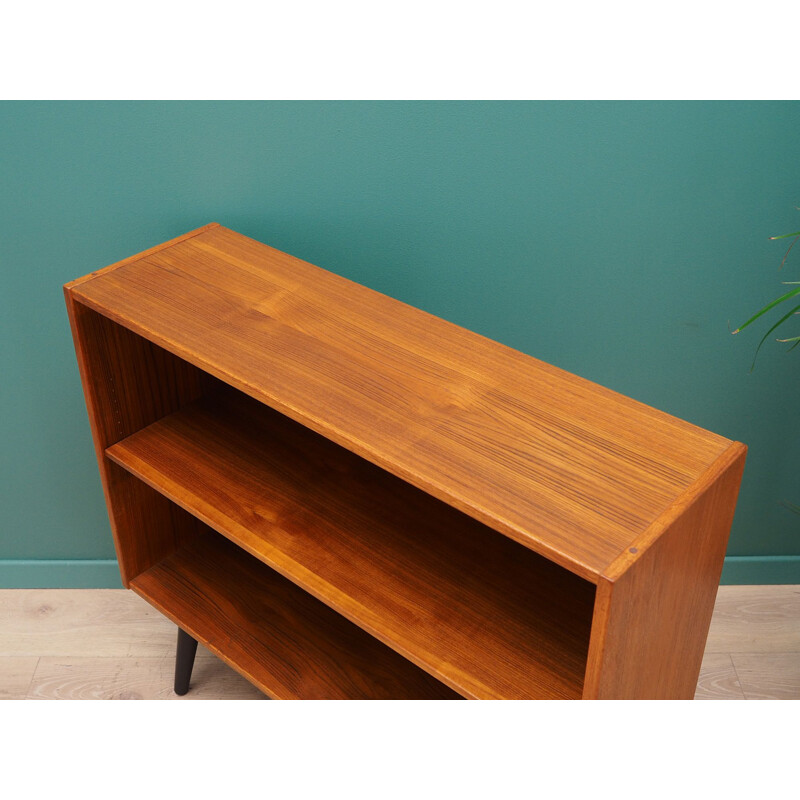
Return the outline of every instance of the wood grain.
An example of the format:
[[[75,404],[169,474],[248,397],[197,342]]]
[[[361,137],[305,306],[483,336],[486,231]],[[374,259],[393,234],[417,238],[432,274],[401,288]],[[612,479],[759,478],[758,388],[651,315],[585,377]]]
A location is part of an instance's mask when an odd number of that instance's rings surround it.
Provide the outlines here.
[[[209,531],[196,536],[195,540],[132,581],[133,589],[274,699],[455,699],[456,694],[228,541]]]
[[[263,402],[593,582],[718,459],[731,443],[727,440],[223,228],[216,227],[73,286],[74,298]]]
[[[223,698],[227,700],[258,700],[267,698],[257,688],[220,660],[208,658],[198,659],[195,664],[190,692],[182,697],[175,694],[172,687],[174,668],[173,659],[142,658],[138,657],[122,658],[73,657],[68,659],[47,657],[40,659],[26,699],[65,700],[198,700]]]
[[[167,241],[142,252],[126,258],[83,276],[63,286],[65,290],[70,290],[79,285],[98,276],[103,275],[120,267],[139,260],[145,257],[153,255],[162,250],[173,246],[209,230],[216,227],[219,227],[219,223],[210,223],[208,224]]]
[[[694,696],[747,449],[734,443],[723,457],[672,510],[614,563],[598,586],[584,694],[585,698],[642,699],[690,699]]]
[[[157,494],[102,457],[105,448],[201,394],[205,379],[200,371],[157,346],[74,301],[71,289],[65,289],[65,295],[94,442],[123,584],[173,550],[182,536],[191,534],[194,522],[186,515],[175,515],[174,507]]]
[[[699,700],[744,700],[745,696],[731,658],[730,654],[726,653],[706,654],[703,659],[694,699]]]
[[[0,590],[0,655],[17,657],[69,657],[90,654],[97,657],[131,657],[162,658],[175,656],[175,627],[151,606],[131,592],[119,590],[67,590],[33,589],[29,590]]]
[[[706,646],[706,653],[780,653],[800,651],[800,588],[792,586],[720,586]]]
[[[796,699],[800,699],[800,648],[797,652],[781,653],[761,653],[757,654],[735,653],[731,656],[746,699]]]
[[[0,700],[17,700],[26,698],[39,658],[35,657],[9,657],[0,655]]]
[[[119,464],[465,696],[485,698],[580,698],[595,587],[282,415],[238,393],[228,391],[169,416],[109,448],[106,455]]]

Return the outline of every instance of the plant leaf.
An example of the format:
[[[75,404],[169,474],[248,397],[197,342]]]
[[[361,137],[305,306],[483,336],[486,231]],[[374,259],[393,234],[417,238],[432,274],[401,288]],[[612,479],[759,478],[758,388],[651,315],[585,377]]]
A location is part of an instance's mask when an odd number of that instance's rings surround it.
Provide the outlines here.
[[[782,235],[769,237],[771,240],[775,240],[796,237],[800,236],[800,231],[796,232]]]
[[[764,335],[760,341],[756,350],[750,371],[754,369],[755,362],[759,351],[766,340],[773,331],[790,317],[800,310],[800,305],[798,305],[791,310],[775,323]],[[793,339],[791,340],[777,340],[780,341],[794,341]]]
[[[794,337],[783,339],[776,339],[776,341],[784,343],[800,341],[800,336],[796,336],[798,337]]]
[[[782,302],[796,295],[800,294],[800,286],[773,301],[765,306],[753,316],[737,329],[733,331],[733,334],[738,333],[768,311]]]
[[[799,235],[789,246],[783,257],[783,258],[779,266],[779,270],[782,269],[787,259],[790,252],[800,237]],[[782,238],[784,237],[779,237]]]

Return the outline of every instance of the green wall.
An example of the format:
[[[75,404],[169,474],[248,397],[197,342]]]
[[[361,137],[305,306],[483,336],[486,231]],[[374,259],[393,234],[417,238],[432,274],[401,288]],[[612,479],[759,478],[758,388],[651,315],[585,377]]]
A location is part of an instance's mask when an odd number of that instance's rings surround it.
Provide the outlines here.
[[[800,519],[780,506],[781,498],[800,502],[800,443],[797,406],[800,354],[765,346],[754,373],[747,372],[761,328],[732,338],[727,330],[779,292],[779,280],[800,279],[800,252],[783,274],[776,271],[785,248],[766,237],[800,228],[800,103],[796,102],[174,102],[0,103],[0,266],[3,280],[2,315],[0,586],[116,586],[113,551],[61,291],[62,283],[213,220],[750,446],[725,574],[728,581],[800,582]]]

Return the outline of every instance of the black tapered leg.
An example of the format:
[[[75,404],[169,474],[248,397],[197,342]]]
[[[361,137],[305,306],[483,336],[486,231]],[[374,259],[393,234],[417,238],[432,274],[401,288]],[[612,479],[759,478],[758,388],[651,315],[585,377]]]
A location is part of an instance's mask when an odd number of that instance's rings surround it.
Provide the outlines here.
[[[180,628],[178,629],[174,688],[175,693],[179,695],[185,695],[188,691],[192,671],[197,647],[197,641]]]

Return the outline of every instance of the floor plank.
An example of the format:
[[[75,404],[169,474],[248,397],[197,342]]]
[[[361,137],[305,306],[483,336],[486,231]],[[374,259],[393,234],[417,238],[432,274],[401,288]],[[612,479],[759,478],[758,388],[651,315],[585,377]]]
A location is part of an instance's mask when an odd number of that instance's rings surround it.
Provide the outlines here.
[[[0,654],[7,656],[31,656],[54,657],[74,656],[115,657],[164,657],[173,654],[175,645],[175,626],[134,593],[126,590],[27,590],[0,590]]]
[[[700,700],[746,700],[730,655],[726,653],[719,654],[707,653],[704,657],[698,682],[695,699]]]
[[[800,700],[800,652],[788,653],[733,654],[732,659],[746,698],[751,699],[788,699]]]
[[[264,695],[238,674],[217,658],[198,659],[194,668],[189,693],[181,697],[175,694],[172,688],[174,665],[173,659],[159,658],[44,658],[40,659],[27,695],[29,699],[68,699],[79,700],[102,699],[118,700],[133,699],[157,700],[206,699],[265,699]]]
[[[0,699],[46,698],[171,699],[263,699],[263,695],[200,644],[189,694],[179,698],[172,692],[176,627],[135,594],[124,590],[0,590]],[[696,695],[697,699],[800,699],[800,586],[722,586],[719,591]]]
[[[719,588],[705,653],[769,653],[788,652],[800,650],[800,586],[723,586]]]
[[[37,657],[9,657],[1,656],[0,661],[0,700],[19,699],[25,699],[37,664],[39,660]]]

